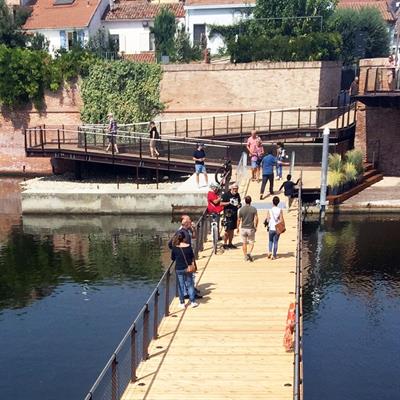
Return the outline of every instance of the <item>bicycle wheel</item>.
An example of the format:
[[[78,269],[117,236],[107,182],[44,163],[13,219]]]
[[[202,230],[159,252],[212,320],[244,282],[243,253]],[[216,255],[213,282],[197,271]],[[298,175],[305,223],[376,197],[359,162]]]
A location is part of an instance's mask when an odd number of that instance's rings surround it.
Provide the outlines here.
[[[212,227],[212,232],[213,250],[214,254],[217,254],[218,236],[218,231],[217,226],[215,223]]]
[[[225,169],[224,167],[220,167],[215,173],[215,181],[220,185],[221,185],[221,181],[222,182],[225,175]]]

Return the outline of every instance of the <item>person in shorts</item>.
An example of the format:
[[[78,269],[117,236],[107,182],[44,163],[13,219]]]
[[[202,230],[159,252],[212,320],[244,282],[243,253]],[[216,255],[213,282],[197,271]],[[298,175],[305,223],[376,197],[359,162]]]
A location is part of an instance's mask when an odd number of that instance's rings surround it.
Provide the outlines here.
[[[284,191],[284,195],[286,196],[287,200],[287,207],[289,213],[293,200],[295,196],[295,186],[297,186],[300,180],[299,178],[295,184],[292,180],[291,181],[292,177],[289,173],[287,176],[287,181],[283,182],[279,190],[280,191],[281,191],[283,187]]]
[[[256,175],[259,167],[258,160],[259,157],[258,152],[258,141],[262,141],[261,140],[257,134],[257,130],[251,130],[251,135],[248,139],[246,145],[250,159],[251,165],[252,177],[252,181],[255,181],[257,179]]]
[[[240,195],[238,192],[238,185],[235,183],[231,185],[231,186],[229,191],[223,194],[220,205],[224,206],[225,228],[224,242],[223,249],[235,249],[238,248],[234,245],[232,243],[234,232],[237,226],[237,219],[238,211],[241,206],[241,200]]]
[[[198,189],[200,186],[199,181],[199,177],[201,173],[204,174],[205,181],[205,185],[208,186],[208,176],[206,171],[205,162],[206,155],[204,149],[204,145],[200,143],[199,142],[196,149],[193,154],[193,159],[195,162],[195,166],[196,182]]]
[[[254,245],[255,237],[255,233],[257,229],[258,223],[258,216],[257,209],[250,204],[252,200],[250,196],[245,196],[245,205],[241,207],[238,213],[237,232],[238,234],[240,229],[240,231],[243,244],[242,247],[245,261],[249,261],[252,262],[253,260],[251,253],[253,249]]]
[[[109,142],[107,148],[106,147],[106,151],[107,153],[112,145],[114,150],[117,155],[119,153],[116,141],[117,129],[117,123],[115,119],[114,118],[112,113],[109,113],[108,116],[109,122],[108,129],[108,133],[107,137]]]

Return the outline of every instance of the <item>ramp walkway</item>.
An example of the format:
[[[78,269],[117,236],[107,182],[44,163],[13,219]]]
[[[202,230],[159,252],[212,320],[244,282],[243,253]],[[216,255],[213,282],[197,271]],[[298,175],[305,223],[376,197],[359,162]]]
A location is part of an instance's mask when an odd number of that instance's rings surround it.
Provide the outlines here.
[[[298,214],[295,205],[289,213],[284,209],[287,231],[279,240],[278,259],[272,261],[266,257],[267,241],[267,232],[262,223],[271,204],[272,197],[259,201],[259,184],[252,182],[240,192],[251,195],[259,212],[260,225],[257,231],[252,263],[244,261],[240,236],[235,235],[234,242],[239,248],[234,250],[222,250],[216,255],[212,255],[211,242],[206,242],[204,249],[199,255],[198,286],[205,297],[199,301],[199,308],[182,310],[178,308],[178,298],[173,299],[170,316],[164,318],[158,330],[158,338],[150,343],[148,360],[141,363],[136,372],[137,380],[129,385],[122,398],[126,400],[172,400],[267,399],[276,400],[293,398],[293,353],[287,353],[282,345],[289,303],[294,302]]]

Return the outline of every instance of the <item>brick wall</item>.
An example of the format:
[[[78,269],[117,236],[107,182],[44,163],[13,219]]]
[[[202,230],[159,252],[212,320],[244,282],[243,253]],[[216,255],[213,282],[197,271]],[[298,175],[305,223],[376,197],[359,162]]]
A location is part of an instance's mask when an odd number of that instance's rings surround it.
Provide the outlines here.
[[[282,62],[280,63],[255,63],[232,65],[234,64],[210,64],[164,65],[161,89],[161,97],[167,106],[167,112],[182,113],[190,114],[191,111],[230,112],[306,106],[314,106],[328,102],[340,92],[341,64],[334,62]]]
[[[22,132],[23,128],[42,124],[49,125],[76,125],[80,123],[80,114],[79,110],[82,103],[78,88],[76,84],[71,84],[70,86],[62,88],[58,92],[54,93],[49,92],[45,94],[43,108],[39,111],[32,107],[28,107],[15,111],[11,111],[4,107],[0,116],[0,173],[21,173],[24,166],[27,173],[51,173],[51,168],[50,163],[48,158],[29,158],[25,157],[24,146],[24,138]]]
[[[400,109],[393,108],[371,107],[366,107],[362,106],[358,115],[355,143],[355,147],[363,150],[367,160],[371,162],[374,157],[378,160],[378,167],[386,176],[400,176]]]

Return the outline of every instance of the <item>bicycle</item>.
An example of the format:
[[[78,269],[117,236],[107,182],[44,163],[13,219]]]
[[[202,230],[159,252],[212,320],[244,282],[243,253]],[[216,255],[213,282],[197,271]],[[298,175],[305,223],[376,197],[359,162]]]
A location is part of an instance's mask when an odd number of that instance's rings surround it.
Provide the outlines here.
[[[211,231],[213,250],[214,254],[217,254],[218,242],[219,237],[218,220],[219,215],[215,213],[213,213],[210,215],[212,219],[211,226]]]
[[[215,176],[215,180],[220,186],[223,191],[226,192],[229,190],[229,185],[232,175],[232,164],[231,160],[226,160],[222,166],[216,171]]]

